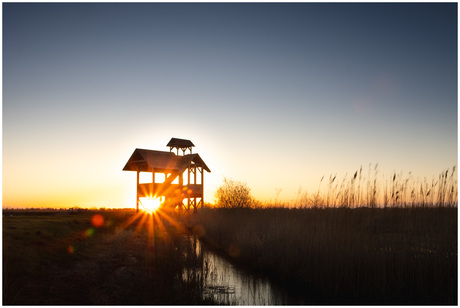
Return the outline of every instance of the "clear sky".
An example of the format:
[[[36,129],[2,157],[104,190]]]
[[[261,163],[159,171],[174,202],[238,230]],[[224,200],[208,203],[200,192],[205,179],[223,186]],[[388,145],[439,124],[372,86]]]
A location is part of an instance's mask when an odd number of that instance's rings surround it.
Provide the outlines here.
[[[322,176],[337,173],[339,177],[378,162],[380,174],[411,171],[414,176],[430,178],[457,164],[458,139],[457,120],[457,3],[431,4],[427,3],[343,4],[332,3],[256,4],[111,3],[95,4],[87,3],[71,4],[3,3],[3,207],[93,207],[135,207],[135,173],[121,171],[135,148],[169,151],[166,145],[171,137],[189,139],[213,173],[205,174],[205,201],[212,201],[216,189],[225,177],[246,182],[258,200],[274,200],[279,187],[281,200],[293,200],[300,189],[314,193]]]

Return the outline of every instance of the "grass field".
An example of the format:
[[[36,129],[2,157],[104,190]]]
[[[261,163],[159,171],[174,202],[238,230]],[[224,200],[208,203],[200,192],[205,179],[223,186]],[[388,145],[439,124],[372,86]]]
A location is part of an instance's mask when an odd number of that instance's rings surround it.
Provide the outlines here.
[[[204,209],[188,222],[189,227],[215,248],[250,270],[257,271],[271,277],[284,288],[314,304],[457,304],[457,208],[398,208],[376,209],[363,208],[357,209],[272,209]]]
[[[180,229],[165,225],[161,233],[156,225],[154,235],[149,232],[148,216],[135,217],[135,211],[117,211],[71,213],[62,212],[42,213],[13,213],[3,210],[3,305],[95,305],[188,304],[206,304],[209,300],[203,300],[197,286],[185,283],[180,279],[183,268],[186,261],[182,253],[186,248]],[[138,224],[144,219],[143,225]],[[100,223],[103,216],[103,224]]]

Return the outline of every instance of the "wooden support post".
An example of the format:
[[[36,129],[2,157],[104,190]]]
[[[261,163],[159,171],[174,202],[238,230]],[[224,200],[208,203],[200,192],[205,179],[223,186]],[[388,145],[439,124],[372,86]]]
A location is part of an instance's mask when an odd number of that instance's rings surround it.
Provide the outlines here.
[[[197,168],[195,164],[194,169],[194,183],[196,186],[197,182],[197,173],[196,175],[197,171]]]
[[[154,196],[155,180],[155,172],[156,171],[152,170],[152,183],[150,188],[151,190],[150,189],[151,193],[151,196],[152,198],[156,196]]]
[[[183,186],[184,186],[183,183],[183,173],[179,172],[179,186],[181,190],[181,194],[184,194],[182,193],[184,193]],[[181,195],[180,201],[183,205],[183,196]]]
[[[202,189],[201,204],[202,209],[204,205],[204,169],[202,165],[201,170],[201,181]]]
[[[137,174],[136,191],[136,212],[140,211],[139,210],[139,178],[140,172],[141,171],[137,170]]]
[[[191,183],[190,182],[190,175],[191,169],[190,171],[191,166],[190,162],[187,169],[187,184],[189,187]],[[189,210],[190,207],[190,201],[191,203],[190,199],[189,194],[187,200],[187,206]]]

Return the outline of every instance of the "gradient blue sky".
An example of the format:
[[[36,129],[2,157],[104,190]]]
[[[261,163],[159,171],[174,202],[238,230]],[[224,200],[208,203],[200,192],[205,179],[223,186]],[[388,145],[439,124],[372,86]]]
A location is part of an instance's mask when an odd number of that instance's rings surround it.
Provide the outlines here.
[[[190,139],[213,173],[205,175],[205,201],[212,201],[216,189],[225,177],[245,181],[259,200],[273,200],[281,187],[280,199],[293,200],[300,188],[314,193],[322,176],[336,173],[339,177],[378,162],[381,176],[399,172],[429,178],[457,164],[457,3],[367,4],[327,3],[261,4],[124,3],[74,4],[3,3],[3,206],[86,206],[125,207],[135,205],[135,173],[121,170],[136,147],[168,151],[166,144],[171,137]]]

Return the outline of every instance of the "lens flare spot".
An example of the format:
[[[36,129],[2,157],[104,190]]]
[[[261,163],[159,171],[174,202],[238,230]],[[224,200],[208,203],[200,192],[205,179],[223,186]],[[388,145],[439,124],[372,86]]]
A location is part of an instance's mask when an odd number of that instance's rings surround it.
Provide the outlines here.
[[[73,254],[75,251],[75,249],[73,245],[69,245],[67,248],[67,252],[70,254]]]
[[[362,116],[366,116],[370,115],[373,111],[374,107],[374,103],[372,99],[368,97],[363,96],[361,97],[357,97],[353,100],[352,104],[357,114]]]
[[[103,227],[104,222],[104,218],[103,216],[99,214],[95,214],[92,218],[92,225],[97,228],[101,227],[102,225]]]
[[[84,231],[84,237],[87,238],[91,237],[94,234],[95,230],[95,229],[91,227],[91,228],[88,229]]]
[[[203,226],[198,224],[199,225],[195,225],[192,230],[193,234],[199,238],[201,238],[206,234],[205,229]]]
[[[236,258],[240,256],[241,251],[239,247],[236,244],[232,243],[231,243],[228,249],[228,252],[231,257]]]

